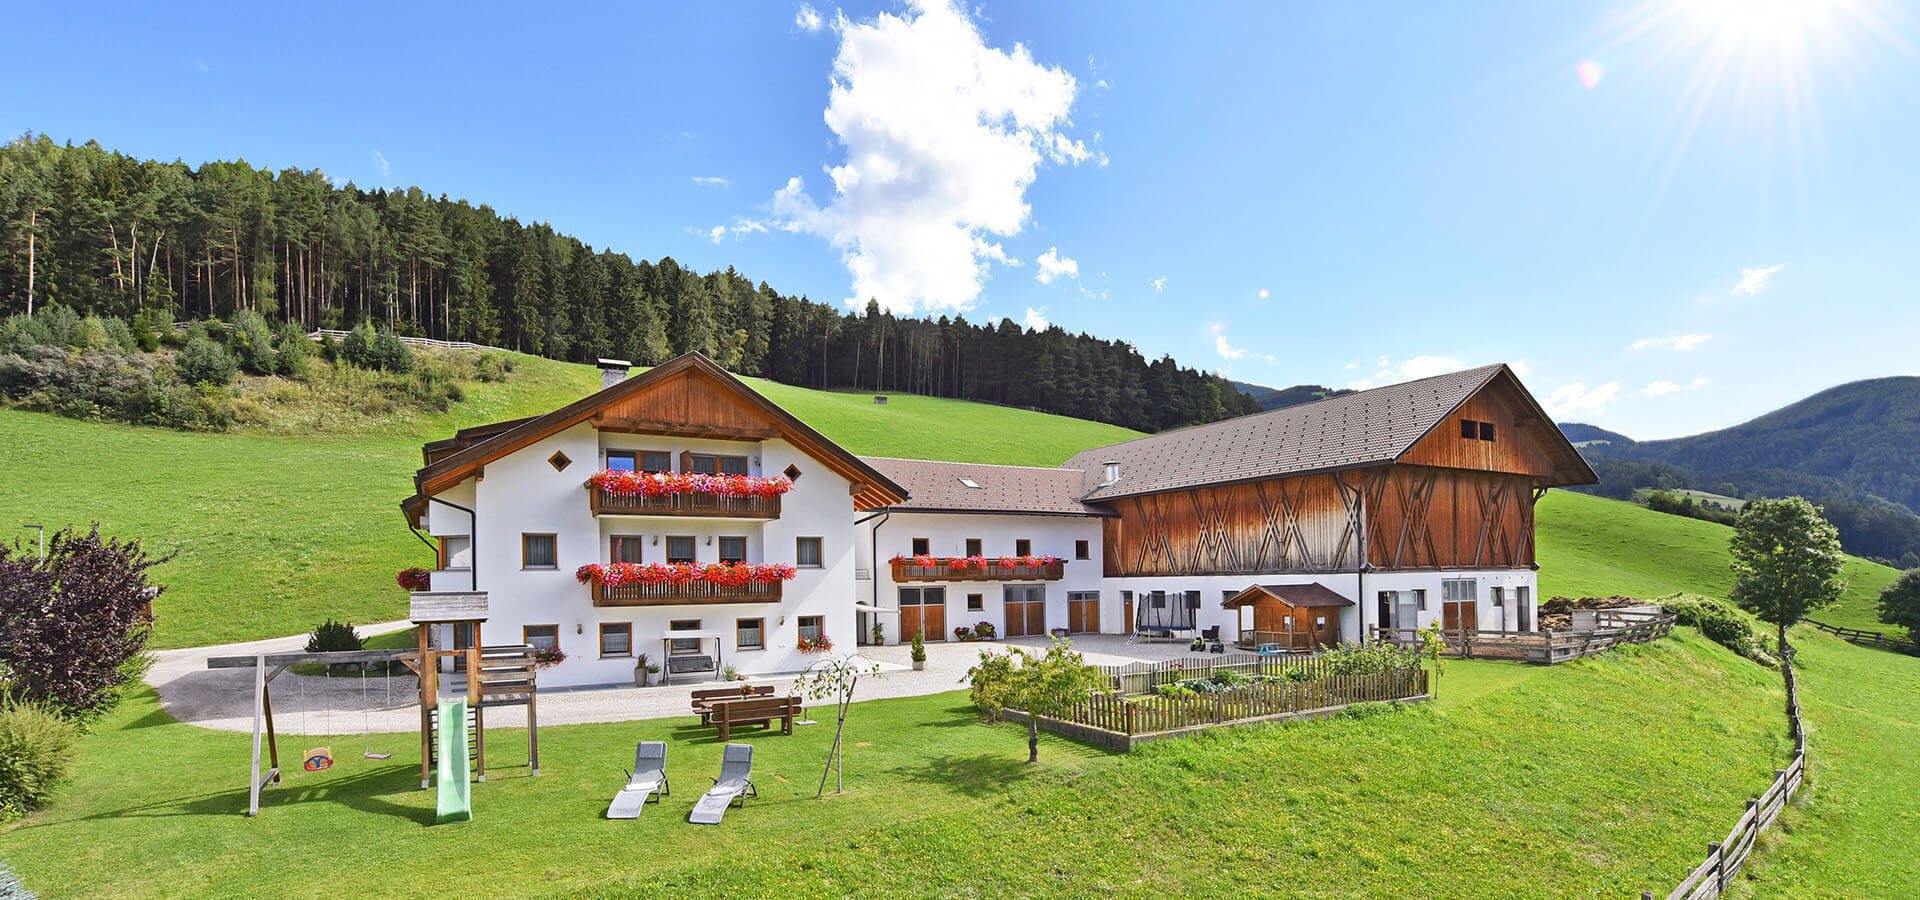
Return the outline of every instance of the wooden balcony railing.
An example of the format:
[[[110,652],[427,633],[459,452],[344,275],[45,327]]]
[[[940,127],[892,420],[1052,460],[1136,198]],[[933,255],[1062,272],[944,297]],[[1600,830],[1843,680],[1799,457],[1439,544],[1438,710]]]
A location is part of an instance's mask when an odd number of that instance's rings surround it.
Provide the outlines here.
[[[1236,644],[1243,648],[1254,648],[1264,645],[1278,645],[1281,649],[1291,651],[1309,651],[1317,648],[1321,645],[1314,633],[1307,631],[1285,631],[1277,632],[1242,629]]]
[[[601,607],[666,606],[674,605],[746,603],[778,603],[783,597],[783,582],[749,584],[741,586],[727,586],[706,582],[696,581],[685,584],[634,584],[615,586],[593,585],[594,606]]]
[[[895,582],[953,582],[1058,580],[1062,578],[1064,563],[1060,561],[1031,565],[1018,565],[1006,566],[996,563],[958,568],[943,564],[927,566],[897,560],[892,562],[892,577]]]
[[[703,493],[687,493],[652,496],[609,493],[589,484],[588,490],[592,515],[680,516],[734,518],[775,519],[780,516],[781,496],[739,496]]]

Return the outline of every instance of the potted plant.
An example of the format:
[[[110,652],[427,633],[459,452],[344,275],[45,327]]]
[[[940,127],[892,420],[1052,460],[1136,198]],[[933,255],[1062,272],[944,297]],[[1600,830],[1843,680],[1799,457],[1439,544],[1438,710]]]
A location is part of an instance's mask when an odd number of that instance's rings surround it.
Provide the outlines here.
[[[723,681],[744,681],[745,677],[740,675],[735,667],[731,665],[723,667],[721,675]]]
[[[874,645],[880,645],[884,643],[884,630],[880,622],[876,621],[872,624],[871,637],[871,643]]]
[[[954,629],[955,638],[960,641],[965,642],[974,640],[974,633],[968,626],[959,626]]]
[[[646,676],[646,680],[649,685],[657,685],[659,682],[659,677],[661,670],[660,665],[650,663],[645,666]]]
[[[927,657],[924,642],[924,630],[916,630],[911,642],[911,655],[913,671],[924,671]]]
[[[649,660],[647,654],[638,654],[635,658],[634,680],[636,686],[649,686],[652,682],[650,675],[658,669],[649,665]]]
[[[556,647],[540,647],[534,649],[532,656],[537,669],[545,669],[565,661],[566,655],[561,649]]]

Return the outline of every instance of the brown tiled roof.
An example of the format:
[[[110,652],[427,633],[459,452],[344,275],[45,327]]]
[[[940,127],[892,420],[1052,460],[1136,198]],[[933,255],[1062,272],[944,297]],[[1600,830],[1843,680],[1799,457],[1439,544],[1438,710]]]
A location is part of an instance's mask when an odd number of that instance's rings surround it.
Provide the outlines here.
[[[899,511],[938,511],[1054,515],[1107,515],[1105,511],[1085,505],[1079,499],[1083,482],[1082,473],[1071,469],[1010,466],[879,457],[860,457],[863,461],[905,489],[910,498],[890,508]],[[969,479],[980,487],[969,487],[961,479]]]
[[[1317,582],[1302,584],[1272,585],[1255,585],[1224,601],[1223,607],[1234,608],[1254,602],[1263,595],[1272,597],[1295,607],[1337,607],[1354,606],[1353,602]]]
[[[1063,465],[1084,472],[1084,500],[1096,501],[1203,485],[1391,463],[1507,367],[1495,364],[1158,434],[1081,452]],[[1103,485],[1105,462],[1119,462],[1119,481]]]

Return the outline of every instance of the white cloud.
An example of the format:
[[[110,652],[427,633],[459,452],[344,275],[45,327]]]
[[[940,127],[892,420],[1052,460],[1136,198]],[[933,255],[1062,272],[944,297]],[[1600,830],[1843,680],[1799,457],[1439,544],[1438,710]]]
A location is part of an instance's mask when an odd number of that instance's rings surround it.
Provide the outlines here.
[[[1167,276],[1162,275],[1151,280],[1150,283],[1155,293],[1162,293],[1168,281]]]
[[[374,149],[371,154],[373,162],[383,178],[390,177],[391,169],[389,162],[378,149]]]
[[[824,23],[820,14],[809,3],[802,3],[796,13],[794,23],[797,28],[810,33],[817,32],[822,28]]]
[[[1350,381],[1347,386],[1355,390],[1363,390],[1382,385],[1454,372],[1469,367],[1464,361],[1450,356],[1420,355],[1404,361],[1397,366],[1392,365],[1387,355],[1379,357],[1377,374],[1367,378]],[[1348,368],[1357,368],[1357,364],[1350,364]]]
[[[1554,390],[1543,402],[1544,409],[1556,420],[1576,416],[1601,414],[1619,398],[1620,384],[1616,381],[1607,382],[1590,390],[1581,382],[1576,381]]]
[[[1630,347],[1636,351],[1660,348],[1684,352],[1694,349],[1712,339],[1713,335],[1702,333],[1689,333],[1680,335],[1642,338],[1634,342]]]
[[[1770,278],[1785,268],[1785,263],[1763,268],[1742,268],[1739,282],[1732,289],[1729,293],[1734,295],[1755,296],[1766,288]]]
[[[1074,77],[1059,67],[1039,64],[1024,45],[1005,50],[990,47],[966,12],[942,0],[914,0],[904,14],[882,13],[866,23],[835,23],[840,38],[824,120],[845,150],[844,161],[828,170],[835,192],[824,206],[814,199],[797,176],[772,196],[772,210],[780,226],[821,236],[840,252],[852,280],[849,302],[862,304],[870,297],[892,312],[971,308],[994,256],[982,251],[984,235],[1009,236],[1021,232],[1032,214],[1024,194],[1045,161],[1072,165],[1100,155],[1064,132],[1079,88]]]
[[[1037,308],[1027,307],[1023,318],[1024,324],[1027,329],[1035,331],[1045,331],[1052,325],[1046,316],[1047,308],[1043,307]]]
[[[730,186],[730,182],[728,178],[721,176],[692,176],[692,182],[697,185],[703,186],[720,187],[726,187]]]
[[[1247,352],[1244,348],[1238,348],[1231,346],[1225,334],[1216,334],[1216,349],[1220,356],[1227,359],[1239,359],[1245,356]]]
[[[708,233],[709,240],[714,244],[718,244],[727,235],[727,230],[726,226],[714,226]]]
[[[1513,371],[1516,376],[1525,377],[1533,371],[1531,364],[1524,358],[1518,358],[1509,363],[1509,368]]]
[[[997,242],[989,242],[982,239],[976,239],[975,252],[978,256],[1012,267],[1019,267],[1023,264],[1019,259],[1011,257],[1006,253],[1002,245]]]
[[[1688,384],[1684,385],[1668,380],[1657,380],[1649,383],[1642,391],[1647,397],[1660,397],[1691,390],[1696,390],[1710,383],[1710,379],[1703,377],[1696,377]]]
[[[1080,275],[1077,260],[1058,255],[1057,247],[1052,247],[1035,258],[1036,268],[1035,279],[1042,284],[1050,284],[1058,278],[1076,279]]]

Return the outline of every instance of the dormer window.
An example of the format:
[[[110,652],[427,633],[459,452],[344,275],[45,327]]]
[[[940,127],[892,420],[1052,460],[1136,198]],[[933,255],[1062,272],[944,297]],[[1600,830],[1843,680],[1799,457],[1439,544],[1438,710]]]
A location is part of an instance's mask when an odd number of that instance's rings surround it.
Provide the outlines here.
[[[965,488],[972,490],[984,490],[983,486],[974,480],[968,477],[959,477],[958,480]]]

